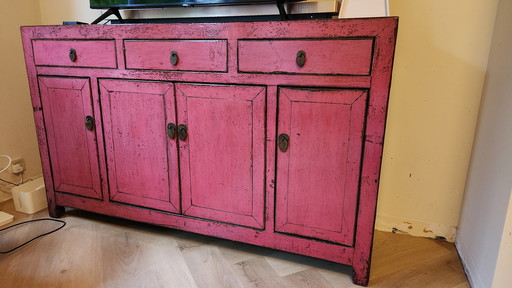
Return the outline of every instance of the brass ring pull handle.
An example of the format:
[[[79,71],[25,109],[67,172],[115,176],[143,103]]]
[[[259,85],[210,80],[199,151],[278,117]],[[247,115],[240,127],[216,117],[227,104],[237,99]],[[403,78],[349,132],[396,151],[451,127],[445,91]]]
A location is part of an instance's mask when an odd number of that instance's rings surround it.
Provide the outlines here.
[[[296,55],[296,63],[298,67],[303,67],[305,65],[306,59],[306,54],[303,50],[299,50]]]
[[[177,128],[177,126],[173,123],[168,123],[166,127],[168,137],[171,139],[174,139],[176,134]]]
[[[170,61],[173,66],[176,66],[177,65],[179,60],[178,53],[177,51],[172,51],[170,57]]]
[[[187,137],[187,129],[186,125],[182,124],[181,123],[178,127],[178,136],[180,140],[185,141]]]
[[[92,131],[94,128],[94,118],[91,116],[86,116],[85,121],[85,126],[87,130]]]
[[[69,54],[69,58],[72,62],[76,62],[77,57],[77,53],[75,49],[71,48],[73,49],[70,49]]]
[[[289,146],[290,138],[287,134],[283,133],[278,136],[278,144],[279,148],[282,152],[286,152]]]

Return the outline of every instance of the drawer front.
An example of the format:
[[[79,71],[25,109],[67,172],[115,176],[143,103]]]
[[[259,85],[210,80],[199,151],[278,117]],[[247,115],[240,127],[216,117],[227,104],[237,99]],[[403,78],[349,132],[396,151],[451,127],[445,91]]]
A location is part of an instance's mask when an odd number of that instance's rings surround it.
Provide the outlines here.
[[[227,44],[225,40],[187,40],[183,41],[173,40],[164,40],[160,41],[146,40],[126,40],[124,43],[125,48],[126,68],[131,69],[165,70],[176,71],[196,71],[227,72]]]
[[[342,39],[338,40],[243,40],[238,42],[239,64],[239,72],[274,73],[319,74],[354,75],[369,75],[371,70],[373,43],[372,39]]]
[[[35,65],[46,66],[88,67],[107,68],[117,68],[115,42],[112,40],[33,40],[33,48],[35,61]]]

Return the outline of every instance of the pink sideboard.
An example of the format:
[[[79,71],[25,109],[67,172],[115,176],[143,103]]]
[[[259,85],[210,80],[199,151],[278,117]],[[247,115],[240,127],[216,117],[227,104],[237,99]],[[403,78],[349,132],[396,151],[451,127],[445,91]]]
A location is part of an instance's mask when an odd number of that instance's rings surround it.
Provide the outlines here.
[[[398,18],[369,18],[365,19],[232,23],[188,24],[94,25],[22,27],[24,49],[50,212],[53,217],[61,216],[65,206],[311,256],[352,266],[354,283],[368,285],[376,205],[387,107]]]

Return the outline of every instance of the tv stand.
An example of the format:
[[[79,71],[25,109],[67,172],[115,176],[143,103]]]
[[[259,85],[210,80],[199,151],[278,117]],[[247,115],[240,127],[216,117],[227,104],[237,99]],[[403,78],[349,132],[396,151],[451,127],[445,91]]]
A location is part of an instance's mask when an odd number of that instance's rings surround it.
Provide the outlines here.
[[[115,15],[122,24],[123,20],[122,16],[121,16],[118,8],[111,8],[109,9],[99,17],[90,24],[97,24],[102,21],[106,18],[110,16],[111,15]]]
[[[281,18],[281,20],[289,20],[289,18],[287,14],[285,9],[284,8],[284,1],[277,1],[276,5],[277,5]]]

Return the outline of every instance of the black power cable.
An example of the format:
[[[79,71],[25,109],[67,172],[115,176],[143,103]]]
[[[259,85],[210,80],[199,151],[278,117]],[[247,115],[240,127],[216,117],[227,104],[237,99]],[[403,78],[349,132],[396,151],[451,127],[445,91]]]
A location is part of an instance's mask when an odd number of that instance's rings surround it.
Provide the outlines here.
[[[0,181],[7,183],[12,185],[19,186],[19,184],[16,184],[12,182],[10,182],[6,180],[0,178]]]
[[[66,224],[66,222],[61,220],[50,218],[43,218],[39,219],[35,219],[18,223],[5,228],[0,229],[0,232],[25,224],[34,222],[43,221],[50,221],[59,222],[63,224],[59,227],[51,231],[42,234],[37,236],[26,242],[11,249],[7,251],[0,251],[0,254],[7,254],[16,250],[38,239],[53,233],[63,228]]]

